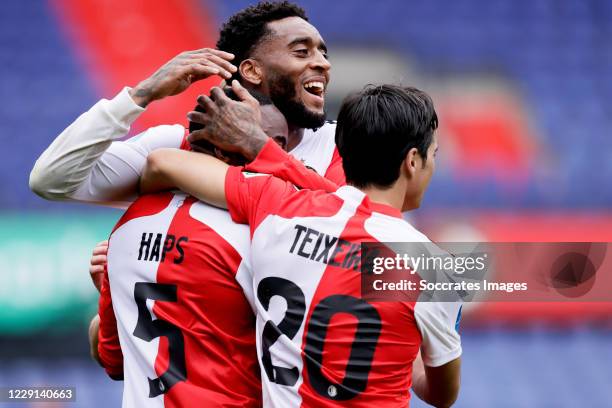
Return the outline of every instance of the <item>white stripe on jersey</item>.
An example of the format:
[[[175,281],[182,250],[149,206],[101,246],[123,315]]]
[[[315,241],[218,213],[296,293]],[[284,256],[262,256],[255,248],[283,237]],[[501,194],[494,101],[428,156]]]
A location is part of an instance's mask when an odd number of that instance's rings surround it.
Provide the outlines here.
[[[248,225],[244,224],[237,224],[232,221],[229,212],[212,206],[202,202],[195,202],[190,209],[190,216],[195,219],[207,225],[215,231],[237,251],[242,260],[236,273],[236,279],[242,288],[249,303],[255,313],[255,301],[253,291],[252,274],[250,266],[250,234]]]
[[[137,262],[140,246],[140,237],[135,237],[133,231],[144,231],[157,232],[165,234],[181,204],[186,198],[186,194],[176,194],[164,210],[156,214],[135,218],[128,221],[117,229],[110,237],[107,265],[114,312],[117,319],[118,333],[124,360],[124,382],[123,407],[141,407],[144,395],[150,407],[164,407],[164,393],[154,398],[148,398],[149,392],[149,384],[147,378],[153,379],[159,377],[154,369],[159,347],[159,338],[155,338],[149,342],[139,339],[132,334],[137,324],[138,316],[137,306],[134,300],[134,290],[136,282],[156,282],[159,262]],[[153,319],[157,319],[152,310],[154,301],[147,300],[147,307]]]
[[[270,215],[258,226],[253,237],[252,253],[257,255],[252,258],[254,272],[253,287],[255,294],[261,281],[272,276],[286,279],[297,285],[304,294],[306,311],[310,310],[310,304],[328,265],[324,263],[314,266],[312,260],[297,257],[289,252],[292,241],[288,239],[286,251],[278,251],[279,236],[291,237],[295,235],[294,226],[307,219],[303,224],[332,236],[340,236],[344,230],[347,222],[355,213],[364,194],[353,189],[340,188],[336,194],[345,200],[341,210],[332,217],[292,217],[290,221],[277,215]],[[298,380],[294,386],[280,386],[270,381],[262,366],[263,399],[265,407],[276,407],[281,408],[302,406],[299,391],[303,381],[302,340],[305,328],[306,316],[304,316],[300,327],[292,340],[283,334],[269,349],[273,365],[283,367],[297,367],[299,374]],[[269,313],[262,305],[260,301],[256,301],[257,309],[257,350],[261,367],[262,349],[261,341],[266,321],[271,320],[278,326],[286,312],[286,307],[279,307],[274,302],[282,301],[280,296],[273,296],[268,309],[276,313]],[[291,265],[291,269],[281,270],[278,265]],[[307,274],[297,274],[297,270],[307,271]],[[355,196],[355,192],[361,193],[361,199]],[[346,200],[347,194],[352,194],[353,198]],[[274,276],[269,271],[275,271]]]

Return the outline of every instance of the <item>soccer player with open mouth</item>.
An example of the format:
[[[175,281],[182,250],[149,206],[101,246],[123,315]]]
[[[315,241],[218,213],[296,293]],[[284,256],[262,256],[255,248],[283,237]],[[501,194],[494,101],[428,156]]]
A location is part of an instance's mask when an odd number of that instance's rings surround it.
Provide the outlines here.
[[[272,3],[263,2],[244,10],[231,17],[222,28],[216,49],[206,49],[184,52],[171,60],[133,88],[126,87],[113,99],[100,101],[78,118],[60,134],[38,159],[30,175],[30,188],[45,199],[80,201],[126,207],[138,196],[137,185],[147,154],[160,147],[179,147],[187,145],[185,129],[180,125],[166,125],[154,127],[125,141],[118,141],[127,135],[131,126],[150,103],[180,93],[198,81],[213,75],[218,75],[227,80],[236,79],[246,88],[269,96],[288,121],[289,129],[287,152],[318,173],[338,184],[344,184],[341,162],[334,144],[335,124],[325,122],[324,99],[330,76],[330,66],[324,41],[316,28],[309,24],[304,10],[288,2]],[[278,149],[275,161],[282,162],[290,156]],[[260,152],[255,147],[246,155],[252,159]],[[195,131],[191,141],[201,136]]]

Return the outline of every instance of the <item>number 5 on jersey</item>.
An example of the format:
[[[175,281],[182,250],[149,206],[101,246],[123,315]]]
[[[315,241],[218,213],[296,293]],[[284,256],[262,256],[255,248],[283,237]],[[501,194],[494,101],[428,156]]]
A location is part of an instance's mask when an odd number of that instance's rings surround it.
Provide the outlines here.
[[[133,335],[148,342],[158,337],[164,336],[168,339],[169,361],[168,369],[158,377],[154,379],[148,378],[149,386],[149,397],[154,398],[169,391],[172,386],[181,381],[185,381],[187,374],[185,359],[183,335],[179,328],[167,321],[160,319],[153,320],[146,304],[148,298],[156,301],[177,302],[177,285],[142,282],[135,283],[134,296],[138,310],[138,320]]]

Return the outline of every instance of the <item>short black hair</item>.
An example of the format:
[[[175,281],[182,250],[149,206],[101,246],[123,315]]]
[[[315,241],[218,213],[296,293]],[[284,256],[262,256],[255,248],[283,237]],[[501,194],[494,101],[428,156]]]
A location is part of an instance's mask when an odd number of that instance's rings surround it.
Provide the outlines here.
[[[433,134],[438,125],[438,118],[431,99],[426,93],[415,88],[392,85],[382,85],[378,86],[368,85],[359,92],[351,94],[343,101],[338,117],[335,138],[339,153],[342,158],[347,183],[362,188],[370,186],[389,187],[399,178],[401,164],[410,149],[416,148],[421,157],[426,161],[427,151],[433,140]]]
[[[232,63],[237,67],[246,59],[248,59],[254,49],[269,32],[267,27],[267,23],[283,19],[289,17],[299,17],[308,21],[305,11],[300,7],[287,1],[277,2],[271,2],[265,1],[244,9],[234,15],[222,26],[219,39],[216,45],[217,49],[232,53],[235,57]],[[239,72],[233,74],[232,79],[241,80]]]
[[[192,147],[194,145],[200,150],[210,154],[214,156],[214,151],[215,147],[212,143],[204,139],[202,139],[192,143]],[[269,105],[273,105],[271,98],[261,93],[256,91],[250,90],[249,93],[258,101],[261,106]],[[189,133],[199,130],[203,129],[205,127],[202,124],[190,121],[188,127]],[[239,99],[232,89],[233,88],[228,87],[224,87],[223,91],[229,98],[235,100],[239,100]],[[204,110],[199,104],[195,106],[194,110],[200,112],[204,112]]]

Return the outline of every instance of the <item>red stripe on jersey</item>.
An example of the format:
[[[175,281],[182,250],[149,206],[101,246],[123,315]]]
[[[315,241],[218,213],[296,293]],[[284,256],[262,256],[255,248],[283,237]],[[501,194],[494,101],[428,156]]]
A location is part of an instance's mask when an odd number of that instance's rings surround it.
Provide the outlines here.
[[[174,195],[170,192],[162,192],[164,193],[159,193],[140,196],[126,211],[119,220],[113,229],[111,234],[127,222],[133,219],[152,215],[156,214],[164,210],[169,205]]]
[[[100,293],[98,311],[100,318],[98,336],[98,352],[102,365],[109,376],[114,379],[123,379],[123,355],[118,334],[116,317],[113,310],[111,293],[109,284],[107,268],[105,264],[102,284]]]
[[[409,389],[411,385],[412,363],[416,357],[421,344],[421,337],[414,315],[414,302],[366,302],[361,299],[361,271],[330,265],[326,269],[316,289],[307,318],[302,344],[304,366],[303,371],[303,382],[299,390],[303,407],[334,407],[347,406],[347,402],[353,407],[370,407],[375,403],[385,407],[407,407],[410,398]],[[376,341],[366,335],[358,347],[363,348],[374,348],[373,358],[358,358],[352,363],[348,363],[353,342],[357,339],[357,327],[359,319],[355,314],[343,312],[334,314],[327,326],[322,353],[323,357],[320,372],[327,381],[340,384],[348,377],[358,378],[360,373],[348,373],[350,364],[360,368],[369,367],[365,389],[347,401],[335,401],[321,395],[321,391],[332,395],[341,392],[337,387],[314,390],[311,380],[317,381],[319,374],[309,372],[308,361],[313,361],[309,355],[312,351],[308,346],[308,335],[312,336],[317,327],[310,327],[311,315],[324,299],[339,296],[354,297],[352,309],[368,311],[372,306],[377,313],[381,327]],[[390,215],[401,216],[400,212],[389,207],[372,203],[366,197],[353,216],[349,220],[339,239],[353,244],[378,241],[365,231],[364,222],[371,217],[374,208]],[[338,263],[347,258],[348,252],[357,249],[346,244],[335,257]],[[364,325],[362,334],[369,330],[371,335],[373,324],[368,330]]]
[[[177,382],[164,396],[165,407],[185,407],[195,403],[199,406],[215,406],[238,407],[261,405],[261,385],[255,345],[254,318],[252,310],[235,278],[241,257],[231,245],[208,226],[192,218],[188,213],[196,199],[188,198],[177,212],[167,232],[178,240],[185,237],[181,244],[183,260],[179,265],[168,259],[160,263],[157,275],[157,284],[177,285],[177,302],[156,301],[153,308],[154,315],[179,327],[183,333],[186,368],[186,381]],[[162,336],[155,368],[159,376],[167,369],[169,357],[168,340]]]

